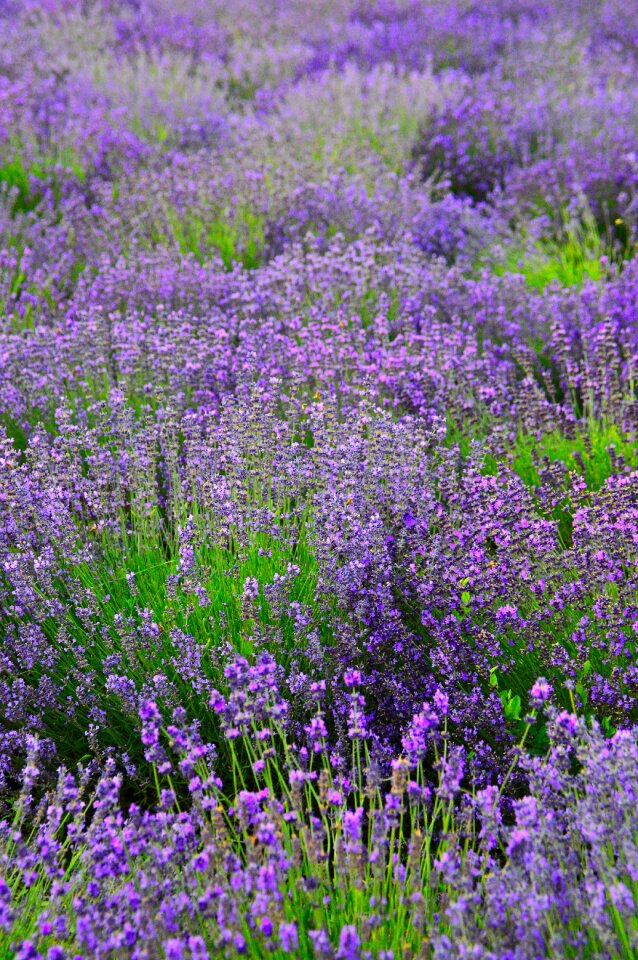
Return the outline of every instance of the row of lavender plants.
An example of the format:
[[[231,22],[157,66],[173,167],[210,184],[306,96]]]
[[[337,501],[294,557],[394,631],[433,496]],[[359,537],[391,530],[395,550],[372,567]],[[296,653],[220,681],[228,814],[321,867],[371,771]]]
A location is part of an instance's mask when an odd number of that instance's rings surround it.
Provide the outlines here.
[[[638,90],[638,33],[631,6],[612,0],[490,0],[277,0],[0,0],[0,959],[188,960],[237,956],[344,960],[522,960],[638,957],[638,395]]]

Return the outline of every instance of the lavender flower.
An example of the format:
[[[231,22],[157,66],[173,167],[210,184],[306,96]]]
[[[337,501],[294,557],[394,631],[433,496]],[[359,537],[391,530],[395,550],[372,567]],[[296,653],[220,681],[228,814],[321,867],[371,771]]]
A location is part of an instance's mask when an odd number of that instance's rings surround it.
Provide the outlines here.
[[[534,1],[343,0],[312,11],[282,1],[264,18],[263,3],[150,0],[3,0],[0,118],[0,924],[4,951],[21,958],[185,958],[312,954],[320,960],[597,955],[612,958],[636,953],[636,817],[638,434],[638,100],[635,81],[638,35],[630,4]]]

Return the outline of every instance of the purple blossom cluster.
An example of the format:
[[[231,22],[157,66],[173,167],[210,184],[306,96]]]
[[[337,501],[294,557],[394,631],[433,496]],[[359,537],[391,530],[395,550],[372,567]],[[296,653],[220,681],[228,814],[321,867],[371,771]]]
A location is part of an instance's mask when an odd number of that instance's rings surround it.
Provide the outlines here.
[[[405,755],[393,763],[390,778],[381,778],[373,763],[364,767],[366,737],[362,734],[353,758],[312,754],[288,739],[280,712],[268,712],[272,729],[263,737],[261,695],[270,688],[275,662],[267,658],[250,668],[242,657],[229,667],[230,699],[214,694],[215,710],[236,716],[240,697],[244,730],[227,729],[236,788],[228,797],[210,765],[214,753],[177,718],[163,733],[178,767],[189,777],[190,807],[183,809],[172,786],[158,785],[158,800],[151,809],[122,805],[123,777],[108,763],[93,784],[87,770],[76,778],[60,767],[57,782],[34,808],[41,744],[32,737],[15,816],[0,830],[0,860],[7,875],[0,885],[0,924],[5,931],[29,930],[13,944],[17,958],[57,960],[79,956],[159,956],[200,960],[212,956],[312,956],[337,960],[406,957],[570,957],[585,952],[611,958],[636,949],[636,777],[638,746],[635,730],[621,730],[609,738],[569,712],[552,706],[547,681],[536,682],[535,697],[548,719],[549,748],[544,758],[519,757],[528,779],[527,791],[507,801],[506,779],[471,793],[462,787],[466,751],[450,744],[447,734],[449,698],[440,691],[413,718],[404,738]],[[140,708],[144,743],[155,740],[157,706],[151,700]],[[343,677],[353,703],[358,701],[356,670]],[[253,757],[250,783],[244,760]]]
[[[638,687],[638,257],[638,32],[632,6],[611,0],[369,0],[232,0],[0,0],[0,953],[28,960],[84,957],[185,960],[248,955],[333,960],[628,958],[638,953],[636,824]]]

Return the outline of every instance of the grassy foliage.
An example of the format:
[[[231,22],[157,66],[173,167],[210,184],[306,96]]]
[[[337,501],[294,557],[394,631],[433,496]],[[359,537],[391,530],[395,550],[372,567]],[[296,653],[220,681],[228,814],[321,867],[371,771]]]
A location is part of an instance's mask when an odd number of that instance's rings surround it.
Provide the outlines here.
[[[634,470],[638,468],[638,444],[633,436],[629,436],[615,424],[589,420],[585,425],[577,428],[572,438],[556,431],[536,437],[519,435],[511,455],[512,468],[530,487],[540,483],[539,464],[544,457],[551,463],[560,462],[570,471],[576,471],[583,476],[589,489],[599,490],[608,478],[617,473],[619,469]]]
[[[618,218],[613,225],[607,224],[601,229],[586,201],[582,200],[580,213],[574,214],[562,209],[557,225],[548,230],[541,230],[539,235],[523,230],[518,242],[505,245],[505,249],[489,265],[497,277],[510,273],[523,275],[528,286],[541,292],[553,282],[561,286],[581,288],[585,281],[602,281],[634,256],[635,250],[631,242],[631,233],[622,219]],[[540,213],[540,223],[544,216]]]
[[[217,216],[213,215],[209,221],[196,215],[183,216],[175,211],[169,211],[168,221],[172,236],[182,254],[192,254],[201,262],[210,259],[212,255],[219,255],[226,269],[230,270],[236,262],[248,269],[255,269],[261,264],[264,241],[264,218],[246,209],[240,209],[233,215],[226,213]]]

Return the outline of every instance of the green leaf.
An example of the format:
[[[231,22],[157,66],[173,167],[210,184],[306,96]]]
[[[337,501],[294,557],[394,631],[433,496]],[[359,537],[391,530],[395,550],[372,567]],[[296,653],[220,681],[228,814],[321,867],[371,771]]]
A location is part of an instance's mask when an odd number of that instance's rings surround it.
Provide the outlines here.
[[[519,695],[515,695],[506,705],[505,712],[506,719],[515,721],[520,718],[521,710],[521,700]]]
[[[579,680],[575,687],[575,691],[579,696],[582,702],[584,708],[587,704],[588,694],[582,682]]]

